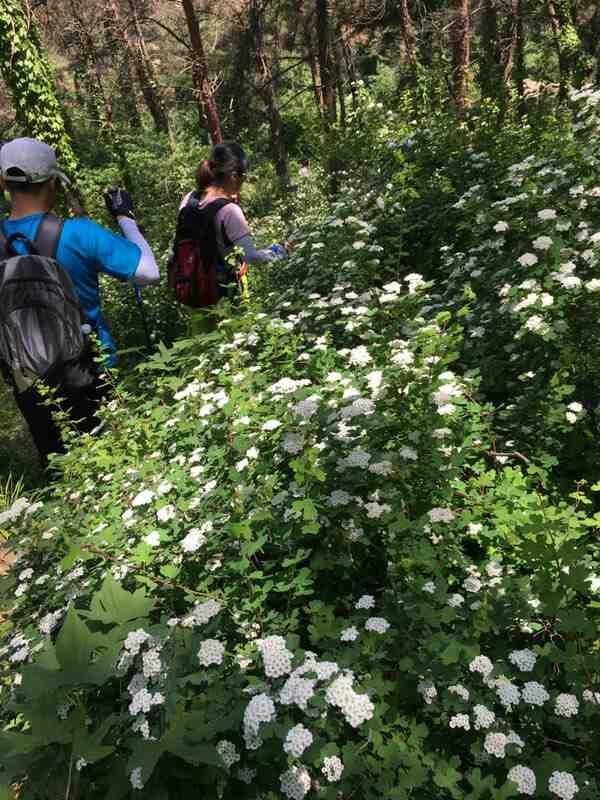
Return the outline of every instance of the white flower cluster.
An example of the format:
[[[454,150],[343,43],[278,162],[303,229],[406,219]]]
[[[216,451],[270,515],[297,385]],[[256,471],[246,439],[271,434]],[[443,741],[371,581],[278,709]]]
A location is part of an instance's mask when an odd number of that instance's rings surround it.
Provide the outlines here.
[[[276,716],[276,711],[274,702],[267,694],[262,693],[252,697],[245,710],[243,719],[244,733],[244,738],[249,749],[256,749],[260,744],[259,733],[260,725],[275,720]]]
[[[568,405],[568,409],[565,415],[566,418],[569,423],[574,424],[576,423],[584,412],[584,408],[582,404],[576,401],[572,402]]]
[[[460,713],[455,715],[450,718],[449,723],[449,728],[461,728],[466,730],[470,730],[470,722],[469,715],[464,713]]]
[[[539,683],[534,681],[524,683],[522,691],[522,696],[523,702],[532,705],[541,706],[550,699],[550,696],[543,686]]]
[[[468,576],[463,583],[463,587],[466,591],[471,593],[475,593],[479,592],[482,586],[481,581],[477,577],[473,576]]]
[[[571,800],[579,790],[574,778],[571,774],[563,771],[554,771],[549,779],[548,786],[549,791],[564,800]]]
[[[562,693],[557,696],[555,703],[555,713],[559,716],[568,717],[566,718],[576,716],[579,710],[579,703],[576,696],[572,694]]]
[[[344,768],[343,762],[341,760],[338,756],[331,756],[325,758],[323,762],[323,766],[321,770],[328,782],[337,782],[341,779]]]
[[[221,611],[221,605],[216,601],[210,600],[205,602],[195,605],[192,611],[182,622],[183,627],[191,627],[195,625],[202,625],[206,624]]]
[[[200,528],[192,528],[187,534],[181,542],[181,547],[183,551],[189,553],[197,551],[206,541],[206,537]]]
[[[433,393],[432,398],[437,407],[437,413],[443,416],[451,415],[458,409],[453,401],[463,396],[463,390],[457,382],[454,373],[449,371],[441,374],[439,378],[442,383],[439,389]]]
[[[257,773],[257,770],[247,767],[237,770],[237,778],[248,785],[250,785],[255,778]]]
[[[130,656],[135,656],[139,653],[141,648],[151,637],[147,632],[140,628],[140,629],[130,632],[127,636],[124,642],[124,647]]]
[[[281,395],[292,394],[298,389],[310,384],[310,380],[295,380],[288,378],[282,378],[276,383],[270,386],[267,391],[273,395]]]
[[[505,758],[505,749],[508,742],[507,736],[503,733],[488,733],[485,738],[484,743],[484,748],[486,752],[498,758]]]
[[[593,692],[589,689],[583,690],[583,699],[584,701],[594,705],[600,705],[600,692]]]
[[[354,626],[349,626],[351,627],[346,628],[341,632],[340,636],[340,640],[343,642],[355,641],[359,637],[359,633],[358,629]]]
[[[64,614],[64,610],[57,610],[59,611],[47,613],[40,621],[38,628],[41,633],[47,635],[51,634],[58,624]]]
[[[351,419],[358,416],[369,416],[375,414],[375,403],[370,399],[360,398],[356,398],[350,405],[346,406],[341,410],[340,415],[342,419]]]
[[[313,395],[300,401],[292,406],[292,411],[296,414],[304,419],[308,419],[314,415],[318,410],[320,399],[317,395]]]
[[[6,522],[12,522],[26,510],[30,506],[29,502],[26,498],[22,497],[16,500],[8,509],[0,513],[0,526]]]
[[[289,730],[283,745],[284,752],[296,757],[301,757],[305,750],[310,747],[313,741],[313,737],[310,731],[301,724],[298,724]]]
[[[442,522],[446,523],[451,522],[454,518],[454,513],[450,509],[446,508],[432,508],[428,513],[429,518],[432,523],[438,522]]]
[[[390,623],[382,617],[371,617],[367,619],[365,625],[365,629],[368,631],[375,632],[380,634],[384,634],[390,627]]]
[[[160,648],[156,647],[146,651],[142,657],[143,669],[143,673],[146,678],[150,678],[159,675],[162,669],[162,664],[160,656]]]
[[[417,686],[417,690],[422,696],[426,704],[429,705],[433,703],[437,697],[438,693],[434,683],[430,680],[421,680]]]
[[[462,699],[463,701],[468,702],[470,698],[470,694],[467,688],[459,684],[451,685],[448,689],[449,692],[456,695]]]
[[[133,696],[129,708],[129,712],[131,716],[136,716],[141,713],[145,714],[149,713],[152,707],[156,705],[162,705],[165,701],[164,696],[158,692],[152,695],[145,687],[138,690]]]
[[[486,729],[492,726],[496,719],[495,713],[482,704],[478,704],[473,707],[473,712],[475,716],[474,724],[475,730]]]
[[[240,755],[237,751],[235,745],[231,742],[227,740],[221,740],[216,747],[217,753],[218,753],[226,768],[229,770],[232,765],[240,761]]]
[[[359,599],[355,605],[355,609],[369,609],[374,608],[375,604],[375,598],[371,595],[362,595]]]
[[[280,787],[282,793],[292,800],[302,800],[311,788],[311,779],[309,774],[305,767],[301,767],[293,766],[280,776]]]
[[[352,675],[347,673],[336,678],[326,691],[326,699],[328,703],[336,707],[340,708],[347,722],[353,727],[358,727],[367,720],[373,718],[374,709],[374,705],[366,694],[360,694],[354,691],[353,686],[354,679]]]
[[[133,499],[131,503],[132,507],[138,507],[142,506],[147,505],[155,498],[155,494],[152,490],[145,489],[138,493]]]
[[[302,434],[289,432],[284,435],[281,445],[285,452],[295,455],[301,451],[304,445],[304,438]]]
[[[371,458],[370,454],[364,450],[356,449],[351,452],[347,457],[338,459],[337,465],[338,469],[355,468],[365,469],[368,468]]]
[[[292,674],[284,684],[279,694],[279,701],[284,705],[295,705],[301,709],[306,711],[308,700],[314,696],[316,681],[313,679],[308,679],[296,674]]]
[[[349,351],[348,359],[351,366],[365,366],[371,362],[372,358],[366,347],[361,345]]]
[[[496,683],[496,692],[501,703],[507,708],[509,708],[519,703],[521,698],[521,693],[519,689],[516,685],[505,679],[499,679]]]
[[[285,640],[282,636],[273,635],[257,641],[257,645],[262,657],[266,676],[272,678],[277,678],[290,673],[292,667],[293,653],[287,649]]]
[[[516,765],[510,769],[507,776],[507,780],[516,784],[521,795],[522,794],[533,795],[536,790],[536,780],[535,773],[528,767],[521,765]]]
[[[143,789],[144,783],[142,777],[142,767],[137,767],[131,771],[130,776],[130,781],[133,788],[139,790]]]
[[[469,671],[482,674],[484,677],[490,674],[493,670],[493,665],[491,661],[488,657],[483,655],[479,655],[472,660],[469,665]]]
[[[171,504],[167,504],[158,510],[156,514],[157,518],[160,522],[165,522],[169,521],[174,518],[176,514],[176,510],[175,506]]]
[[[516,650],[511,652],[508,657],[508,660],[517,667],[520,671],[532,671],[535,666],[537,659],[537,657],[534,652],[528,649],[524,649],[522,650]]]
[[[217,639],[205,639],[201,644],[197,656],[201,665],[207,667],[213,664],[220,664],[222,663],[225,651],[225,645]]]

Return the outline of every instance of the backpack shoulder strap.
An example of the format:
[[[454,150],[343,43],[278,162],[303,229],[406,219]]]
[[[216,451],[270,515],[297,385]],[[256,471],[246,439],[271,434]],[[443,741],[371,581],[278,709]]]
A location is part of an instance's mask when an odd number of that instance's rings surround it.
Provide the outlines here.
[[[7,256],[8,251],[7,248],[7,239],[4,228],[4,221],[0,221],[0,260],[5,259]]]
[[[59,219],[53,214],[47,212],[42,219],[39,225],[34,244],[37,251],[40,255],[55,259],[63,229],[64,221]]]

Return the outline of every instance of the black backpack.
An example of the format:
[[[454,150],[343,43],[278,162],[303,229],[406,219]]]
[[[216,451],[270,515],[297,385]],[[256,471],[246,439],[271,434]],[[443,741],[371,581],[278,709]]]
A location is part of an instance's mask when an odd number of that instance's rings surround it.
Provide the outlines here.
[[[18,391],[23,391],[40,378],[52,386],[72,391],[83,389],[92,383],[97,374],[87,333],[86,318],[69,274],[55,259],[64,223],[50,213],[42,217],[34,243],[19,233],[6,237],[3,224],[0,222],[0,363],[5,374]],[[27,256],[19,254],[12,244],[17,241],[23,242],[28,250]]]

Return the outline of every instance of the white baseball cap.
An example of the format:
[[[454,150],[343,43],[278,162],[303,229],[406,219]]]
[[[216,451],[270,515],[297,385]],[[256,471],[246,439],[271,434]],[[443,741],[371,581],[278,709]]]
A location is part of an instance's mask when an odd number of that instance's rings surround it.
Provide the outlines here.
[[[53,177],[59,178],[62,183],[69,184],[69,179],[58,167],[56,155],[54,149],[42,141],[29,138],[19,138],[6,143],[0,150],[0,172],[3,179],[12,183],[24,183],[31,184],[42,183]]]

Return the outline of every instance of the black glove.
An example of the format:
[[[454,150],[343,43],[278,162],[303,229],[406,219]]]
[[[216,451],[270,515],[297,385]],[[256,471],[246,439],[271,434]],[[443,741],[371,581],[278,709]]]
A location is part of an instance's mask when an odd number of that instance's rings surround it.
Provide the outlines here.
[[[105,201],[108,212],[112,215],[115,220],[120,216],[125,216],[135,220],[135,215],[133,207],[133,203],[130,194],[126,191],[116,187],[107,190],[104,196]]]

